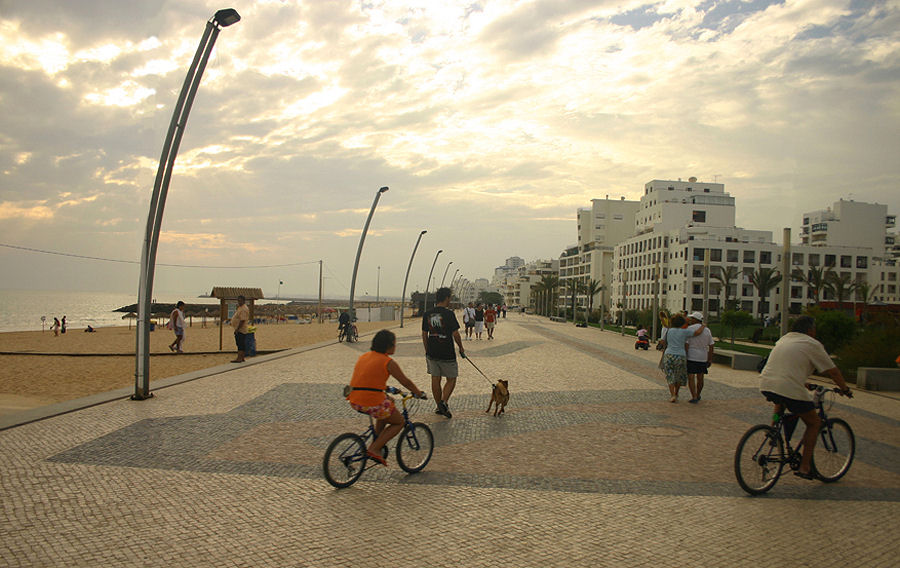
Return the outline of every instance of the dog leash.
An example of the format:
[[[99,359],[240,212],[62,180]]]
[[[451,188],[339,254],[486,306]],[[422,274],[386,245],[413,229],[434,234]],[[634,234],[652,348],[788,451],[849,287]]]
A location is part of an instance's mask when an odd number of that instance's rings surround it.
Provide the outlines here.
[[[470,358],[470,357],[466,356],[465,359],[469,361],[476,370],[488,381],[490,385],[494,388],[494,383],[480,370]]]

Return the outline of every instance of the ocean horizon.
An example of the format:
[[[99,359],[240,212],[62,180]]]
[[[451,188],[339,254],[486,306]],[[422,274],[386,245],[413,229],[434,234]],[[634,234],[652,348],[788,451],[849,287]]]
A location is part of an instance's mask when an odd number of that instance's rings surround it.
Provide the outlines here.
[[[137,293],[99,292],[44,290],[0,290],[0,332],[51,330],[54,317],[60,318],[66,316],[68,329],[81,331],[89,325],[95,328],[129,326],[129,321],[123,318],[126,314],[114,310],[137,303]],[[220,300],[196,295],[185,295],[164,292],[154,295],[153,302],[174,304],[181,299],[189,304],[207,304],[218,307]],[[283,295],[279,298],[265,298],[262,303],[286,303],[290,301],[316,301],[317,297]],[[332,305],[336,302],[345,302],[350,299],[328,298],[327,303]],[[356,299],[356,303],[373,301],[372,296]],[[396,302],[396,298],[382,297],[381,301]]]

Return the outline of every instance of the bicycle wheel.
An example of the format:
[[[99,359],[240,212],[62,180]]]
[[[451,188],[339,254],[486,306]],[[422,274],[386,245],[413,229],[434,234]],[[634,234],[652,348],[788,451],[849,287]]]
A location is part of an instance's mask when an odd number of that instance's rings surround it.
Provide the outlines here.
[[[855,452],[855,437],[850,427],[844,420],[837,418],[830,418],[824,423],[820,432],[820,438],[814,449],[812,464],[812,468],[818,478],[825,482],[833,482],[838,480],[846,474],[852,463]]]
[[[367,460],[365,442],[359,435],[352,433],[344,433],[332,441],[325,453],[323,460],[323,472],[326,479],[331,485],[337,488],[346,488],[357,481],[365,469]]]
[[[734,469],[737,480],[742,489],[752,495],[763,494],[775,485],[781,473],[784,463],[784,449],[783,442],[776,429],[768,425],[760,424],[751,428],[743,435],[736,449],[734,460]]]
[[[358,342],[358,329],[354,326],[351,331],[351,333],[348,339],[351,342]]]
[[[413,423],[406,426],[399,437],[396,450],[398,463],[403,470],[409,473],[415,473],[422,470],[430,460],[434,446],[433,435],[429,427],[423,423]]]

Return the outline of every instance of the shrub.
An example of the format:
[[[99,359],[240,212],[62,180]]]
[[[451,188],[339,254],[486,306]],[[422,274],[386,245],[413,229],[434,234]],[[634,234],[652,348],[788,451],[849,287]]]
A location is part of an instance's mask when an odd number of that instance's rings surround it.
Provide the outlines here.
[[[840,310],[823,310],[814,308],[809,311],[816,321],[816,339],[823,343],[828,353],[834,353],[844,345],[852,341],[856,335],[857,325],[854,317]]]
[[[847,376],[854,377],[859,367],[879,367],[892,368],[896,366],[895,360],[900,347],[900,326],[893,318],[887,317],[876,318],[876,319],[852,341],[840,348],[837,352],[837,363],[842,372]]]

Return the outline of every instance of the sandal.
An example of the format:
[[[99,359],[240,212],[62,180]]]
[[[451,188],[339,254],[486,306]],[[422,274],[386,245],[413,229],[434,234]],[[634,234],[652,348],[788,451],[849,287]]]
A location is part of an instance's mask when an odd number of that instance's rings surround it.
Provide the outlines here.
[[[384,466],[387,466],[387,462],[382,456],[367,450],[366,454],[367,458],[371,459]]]
[[[805,472],[795,471],[794,474],[795,476],[808,480],[812,480],[816,479],[816,476],[811,472]]]

